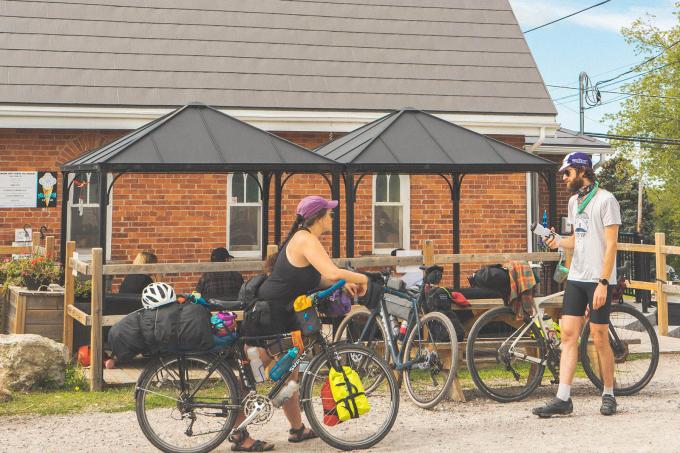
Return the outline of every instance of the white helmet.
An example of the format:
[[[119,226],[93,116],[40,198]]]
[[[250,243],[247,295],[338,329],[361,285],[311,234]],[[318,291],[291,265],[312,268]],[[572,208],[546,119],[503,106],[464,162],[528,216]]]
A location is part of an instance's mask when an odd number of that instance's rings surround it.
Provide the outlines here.
[[[156,308],[176,301],[176,295],[174,289],[166,283],[159,282],[157,283],[151,283],[145,287],[142,293],[142,303],[145,309],[149,309]]]

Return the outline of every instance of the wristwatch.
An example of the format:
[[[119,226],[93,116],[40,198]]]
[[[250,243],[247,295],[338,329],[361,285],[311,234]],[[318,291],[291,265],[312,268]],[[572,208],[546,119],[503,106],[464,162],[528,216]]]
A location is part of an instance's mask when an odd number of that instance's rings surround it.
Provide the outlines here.
[[[608,286],[609,284],[608,280],[603,278],[602,278],[598,280],[598,283],[603,285]]]

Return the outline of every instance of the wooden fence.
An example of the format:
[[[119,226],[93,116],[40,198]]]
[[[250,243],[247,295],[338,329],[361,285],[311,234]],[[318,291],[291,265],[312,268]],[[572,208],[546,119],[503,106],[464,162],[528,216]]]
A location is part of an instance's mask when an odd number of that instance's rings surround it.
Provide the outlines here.
[[[54,257],[54,236],[47,236],[45,239],[45,245],[41,246],[41,240],[39,231],[32,234],[32,245],[28,246],[0,246],[0,256],[5,255],[21,254],[30,255],[38,255],[50,258]]]
[[[126,264],[111,264],[103,265],[103,253],[101,248],[92,249],[92,259],[89,263],[72,257],[76,247],[75,242],[67,242],[66,253],[65,287],[64,320],[64,342],[70,350],[73,337],[73,324],[74,320],[86,326],[91,326],[91,350],[90,387],[92,391],[101,390],[103,383],[102,344],[102,326],[112,326],[126,315],[102,316],[104,276],[135,274],[198,273],[203,272],[236,271],[247,272],[262,271],[264,261],[243,261],[212,263],[171,263],[138,265]],[[512,260],[542,261],[547,262],[560,260],[560,256],[557,252],[511,253],[435,254],[432,241],[425,241],[422,251],[422,256],[376,256],[352,258],[337,258],[333,260],[339,265],[349,264],[356,269],[395,266],[474,263],[479,264],[503,263]],[[657,282],[630,281],[630,287],[656,291],[659,314],[659,333],[665,336],[668,332],[668,321],[667,294],[680,294],[680,287],[665,283],[666,254],[680,254],[680,246],[665,246],[665,234],[656,233],[656,245],[628,244],[618,244],[620,250],[648,253],[655,253],[657,257]],[[92,276],[91,313],[86,313],[74,307],[74,279],[77,274]],[[484,301],[484,310],[500,301]],[[276,250],[275,246],[269,246],[268,255]]]

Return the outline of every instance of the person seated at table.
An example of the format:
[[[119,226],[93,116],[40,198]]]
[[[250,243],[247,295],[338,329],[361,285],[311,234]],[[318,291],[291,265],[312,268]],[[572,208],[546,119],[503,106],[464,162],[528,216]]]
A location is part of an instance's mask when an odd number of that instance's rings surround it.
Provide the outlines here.
[[[141,294],[144,288],[148,285],[154,282],[154,280],[150,275],[144,274],[127,274],[119,288],[119,293],[130,294]],[[132,264],[138,265],[141,264],[154,264],[158,262],[157,256],[152,251],[141,251],[136,257]]]
[[[228,300],[235,300],[244,281],[242,275],[236,271],[222,271],[220,272],[208,272],[203,274],[200,278],[196,286],[196,291],[200,293],[203,298],[207,300],[213,298]],[[234,258],[225,247],[218,247],[213,250],[210,258],[211,262],[229,262]]]

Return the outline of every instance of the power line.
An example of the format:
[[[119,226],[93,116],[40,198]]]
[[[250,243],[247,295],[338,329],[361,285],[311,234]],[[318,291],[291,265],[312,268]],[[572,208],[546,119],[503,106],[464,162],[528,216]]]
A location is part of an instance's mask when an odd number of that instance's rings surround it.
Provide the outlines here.
[[[599,6],[607,3],[612,0],[606,0],[601,2],[583,9],[552,21],[544,24],[522,32],[525,34],[533,31],[547,26],[568,18],[576,15]]]
[[[613,94],[622,95],[642,97],[657,98],[661,99],[674,100],[680,100],[680,97],[667,96],[659,95],[653,95],[638,93],[623,92],[619,91],[601,90],[597,90],[601,93]],[[545,86],[556,88],[574,90],[579,90],[576,88],[566,86],[550,85]],[[577,93],[573,95],[569,95],[562,98],[558,98],[553,100],[554,102],[578,95]]]
[[[654,60],[659,57],[672,48],[676,45],[680,43],[680,40],[677,40],[659,53],[645,60],[634,67],[612,78],[602,81],[597,82],[596,87],[600,86],[613,81],[623,76],[631,73],[636,71],[640,67]]]
[[[614,134],[594,133],[586,132],[583,134],[597,138],[602,138],[619,141],[629,141],[633,142],[646,143],[668,145],[680,145],[680,140],[676,139],[666,138],[655,138],[640,136],[627,136]]]

